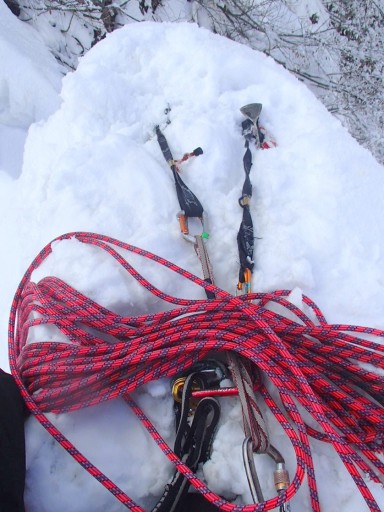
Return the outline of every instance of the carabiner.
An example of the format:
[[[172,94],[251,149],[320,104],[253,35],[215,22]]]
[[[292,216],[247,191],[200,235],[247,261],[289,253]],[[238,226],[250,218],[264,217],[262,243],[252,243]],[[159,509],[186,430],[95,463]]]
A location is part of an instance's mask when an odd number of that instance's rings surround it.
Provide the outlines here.
[[[239,281],[237,285],[236,294],[237,296],[243,294],[247,294],[251,293],[251,284],[252,274],[250,269],[245,267],[244,272],[244,282]]]
[[[201,217],[197,217],[201,223],[202,227],[202,232],[196,235],[192,235],[189,231],[188,218],[182,209],[177,215],[179,223],[180,229],[182,235],[185,240],[191,243],[196,244],[196,237],[200,237],[203,239],[208,239],[209,235],[207,231],[207,217],[204,211]]]
[[[243,462],[251,495],[254,503],[262,503],[264,499],[256,469],[253,456],[253,442],[251,436],[244,439],[242,447]]]
[[[262,503],[264,500],[262,491],[254,462],[253,442],[251,437],[247,437],[244,441],[242,447],[243,462],[251,495],[254,503]],[[277,493],[279,494],[287,489],[290,484],[290,480],[288,470],[286,469],[284,459],[278,450],[274,446],[270,444],[267,449],[266,454],[276,462],[276,468],[273,474],[274,482]],[[279,507],[279,512],[291,512],[290,504],[287,502]]]

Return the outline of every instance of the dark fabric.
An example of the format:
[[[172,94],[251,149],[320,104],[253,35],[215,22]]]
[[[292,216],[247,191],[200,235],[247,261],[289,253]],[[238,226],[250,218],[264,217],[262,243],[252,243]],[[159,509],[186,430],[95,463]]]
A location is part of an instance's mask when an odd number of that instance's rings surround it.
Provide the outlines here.
[[[24,501],[23,497],[24,493],[25,471],[25,449],[24,430],[25,408],[24,403],[17,386],[12,376],[0,369],[0,512],[24,512]]]
[[[249,208],[248,206],[243,206],[243,216],[237,236],[238,249],[240,261],[239,282],[242,283],[245,281],[244,274],[245,269],[249,268],[252,272],[254,265],[253,257],[254,249],[254,232],[253,223]]]
[[[181,209],[187,217],[195,217],[200,218],[203,214],[203,207],[197,198],[184,182],[177,171],[175,164],[173,162],[173,156],[166,139],[158,125],[156,131],[158,142],[165,159],[172,170],[175,183],[176,191],[179,203]]]
[[[183,181],[173,165],[173,169],[172,169],[175,182],[176,191],[179,203],[181,209],[187,217],[194,217],[201,218],[203,214],[203,207],[198,199]]]
[[[218,512],[219,509],[203,498],[202,494],[189,493],[184,500],[182,507],[179,510],[179,512]]]
[[[15,16],[19,17],[21,12],[20,7],[17,2],[16,0],[5,0],[5,3],[9,8]]]

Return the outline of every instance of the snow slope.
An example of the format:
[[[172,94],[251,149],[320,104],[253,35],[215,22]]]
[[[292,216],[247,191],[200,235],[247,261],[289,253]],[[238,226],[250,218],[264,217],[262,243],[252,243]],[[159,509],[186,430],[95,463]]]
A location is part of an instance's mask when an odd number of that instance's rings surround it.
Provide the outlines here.
[[[0,5],[0,136],[0,171],[7,171],[14,175],[18,175],[21,170],[20,151],[24,142],[26,130],[31,123],[45,118],[58,107],[59,101],[57,94],[60,88],[61,80],[57,63],[44,45],[38,33],[32,28],[15,17],[1,0]]]
[[[218,286],[234,293],[238,271],[236,235],[242,215],[237,202],[244,180],[240,106],[253,102],[263,103],[262,122],[278,141],[278,148],[254,152],[252,213],[257,235],[253,289],[263,291],[284,288],[295,289],[295,298],[301,290],[317,302],[329,321],[371,325],[383,328],[384,288],[384,220],[381,211],[384,170],[365,149],[361,148],[303,85],[265,56],[190,24],[140,24],[131,24],[110,35],[83,58],[77,71],[64,78],[60,107],[47,121],[31,126],[27,139],[22,174],[17,181],[3,179],[2,193],[7,200],[0,205],[7,227],[0,232],[4,247],[12,234],[14,241],[3,255],[1,268],[6,300],[10,300],[16,273],[18,278],[36,253],[54,237],[68,231],[83,230],[101,232],[153,251],[200,275],[200,267],[192,247],[180,237],[176,215],[178,207],[170,172],[154,138],[153,125],[161,123],[176,158],[200,145],[205,153],[183,166],[183,178],[200,199],[209,217],[210,233],[208,248]],[[76,413],[50,417],[88,457],[144,507],[152,506],[172,471],[126,406],[118,401]],[[32,418],[27,423],[28,473],[26,499],[29,512],[121,511],[125,509],[65,453]],[[52,256],[35,277],[54,273],[102,304],[125,314],[147,313],[164,307],[122,276],[108,258],[71,240],[56,245]],[[225,401],[222,425],[218,433],[211,462],[206,465],[205,476],[212,490],[241,495],[245,501],[250,501],[241,461],[241,414],[236,400]],[[365,504],[330,448],[314,442],[315,461],[324,511],[364,511]],[[173,439],[172,406],[166,382],[159,382],[137,392],[137,398],[167,440]],[[200,291],[143,265],[144,274],[166,291],[184,297],[200,297]],[[304,486],[292,503],[292,510],[309,510],[308,493]],[[384,507],[384,491],[373,484],[369,487]],[[269,418],[275,438],[284,444],[282,434]],[[287,446],[288,465],[294,474],[294,459]],[[165,124],[164,109],[170,105],[170,125]]]
[[[0,54],[1,58],[0,79],[0,122],[12,126],[28,127],[31,123],[46,117],[59,106],[57,94],[61,83],[58,65],[44,45],[37,31],[19,20],[14,16],[2,0],[0,6]]]

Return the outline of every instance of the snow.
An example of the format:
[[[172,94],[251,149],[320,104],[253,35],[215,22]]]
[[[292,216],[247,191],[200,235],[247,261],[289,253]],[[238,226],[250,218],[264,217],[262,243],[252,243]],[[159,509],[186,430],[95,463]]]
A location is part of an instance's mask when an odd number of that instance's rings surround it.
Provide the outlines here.
[[[20,174],[22,163],[22,153],[28,127],[32,123],[45,118],[57,108],[59,104],[58,94],[61,84],[61,79],[56,62],[43,43],[38,33],[32,28],[16,18],[1,0],[0,5],[0,158],[0,171],[16,177]]]
[[[0,2],[0,48],[10,52],[1,75],[0,97],[3,126],[28,129],[20,177],[15,170],[21,160],[22,140],[16,146],[17,158],[11,146],[2,145],[0,202],[1,226],[1,326],[6,340],[7,312],[18,281],[34,256],[45,244],[62,233],[79,230],[100,232],[157,253],[200,276],[200,266],[192,247],[181,238],[176,217],[178,206],[171,175],[154,136],[154,125],[160,123],[176,158],[200,145],[205,153],[183,165],[182,176],[205,207],[209,220],[209,251],[217,285],[230,292],[235,292],[238,270],[236,236],[242,214],[238,202],[244,178],[240,107],[250,102],[262,102],[261,122],[279,143],[276,148],[254,152],[252,213],[257,237],[253,289],[263,291],[285,288],[294,289],[293,300],[300,303],[301,290],[318,304],[329,321],[367,325],[383,328],[384,290],[384,221],[382,211],[383,169],[365,149],[361,148],[303,85],[264,55],[190,24],[131,24],[109,35],[81,59],[78,69],[64,78],[60,98],[57,92],[60,74],[28,28],[9,16]],[[86,456],[145,508],[152,507],[173,470],[125,404],[117,401],[74,413],[49,416]],[[28,512],[123,511],[124,507],[67,455],[31,417],[27,422],[27,479],[26,500]],[[34,276],[35,280],[53,273],[102,304],[125,314],[149,313],[165,307],[125,277],[108,257],[71,239],[54,245],[53,254]],[[241,461],[241,411],[236,398],[223,400],[223,413],[211,460],[203,470],[210,488],[251,502]],[[313,442],[322,509],[360,511],[365,504],[331,447]],[[166,380],[139,389],[134,396],[168,442],[173,443],[172,403]],[[181,297],[199,298],[202,292],[148,264],[135,260],[142,272],[161,289]],[[279,426],[270,416],[266,417],[274,438],[286,457],[291,476],[295,471],[295,458]],[[308,491],[305,484],[292,502],[292,510],[309,510]],[[379,503],[384,504],[384,493],[380,486],[369,484]],[[18,79],[20,66],[28,66],[28,83]],[[33,40],[34,54],[20,44],[23,40]],[[5,342],[1,354],[1,367],[7,367]],[[256,464],[265,470],[270,463],[259,457]],[[273,496],[272,486],[266,482],[266,494]],[[163,111],[169,106],[169,126]],[[43,333],[34,330],[34,341]],[[50,332],[52,339],[60,339],[56,332]]]

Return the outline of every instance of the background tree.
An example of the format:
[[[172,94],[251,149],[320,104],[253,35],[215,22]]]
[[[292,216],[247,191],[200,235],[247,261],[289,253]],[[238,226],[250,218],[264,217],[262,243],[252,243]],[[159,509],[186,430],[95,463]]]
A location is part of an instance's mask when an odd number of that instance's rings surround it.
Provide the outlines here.
[[[64,72],[75,69],[79,58],[83,55],[93,46],[116,28],[115,20],[117,15],[124,11],[127,0],[116,2],[109,0],[11,0],[17,2],[20,10],[19,18],[35,27],[40,33],[57,60],[62,64]]]
[[[216,32],[246,44],[270,56],[306,83],[333,114],[337,116],[357,140],[371,151],[380,162],[384,163],[383,120],[384,80],[384,0],[336,0],[332,2],[314,0],[310,2],[273,0],[197,0],[199,6],[196,10],[195,19]]]
[[[339,55],[339,74],[331,78],[331,87],[329,93],[323,96],[327,106],[341,118],[357,140],[371,150],[379,161],[384,162],[384,143],[383,139],[384,119],[383,110],[384,96],[384,4],[381,0],[341,0],[326,3],[326,7],[329,13],[332,27],[336,33]]]
[[[384,77],[384,0],[309,0],[305,2],[298,0],[194,0],[181,3],[170,0],[7,0],[20,8],[20,18],[35,26],[46,40],[48,46],[66,70],[76,68],[78,59],[109,32],[130,22],[147,20],[162,21],[192,21],[233,40],[241,42],[270,56],[307,84],[332,113],[338,116],[354,137],[374,154],[378,160],[384,163],[383,120]]]

